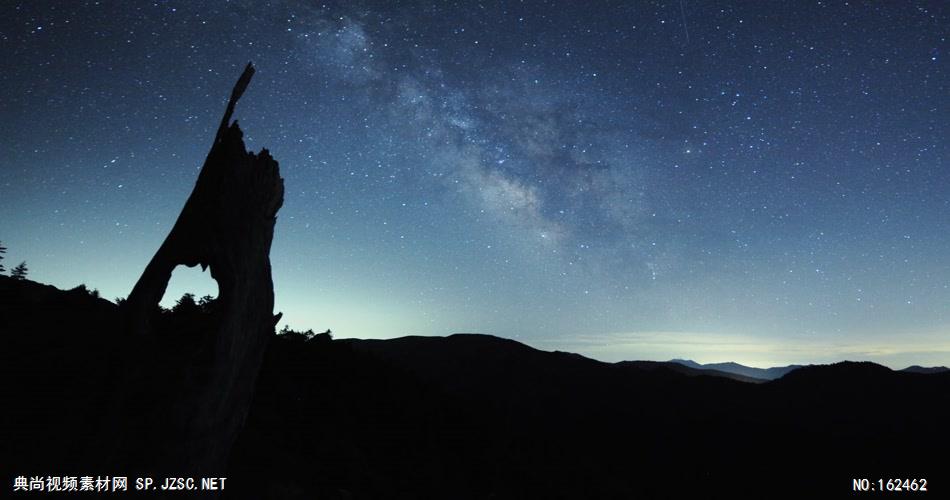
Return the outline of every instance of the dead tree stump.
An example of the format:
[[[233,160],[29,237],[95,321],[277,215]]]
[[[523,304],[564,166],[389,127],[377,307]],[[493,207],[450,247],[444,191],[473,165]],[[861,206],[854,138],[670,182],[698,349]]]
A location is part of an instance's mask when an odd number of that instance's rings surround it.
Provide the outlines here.
[[[232,91],[229,103],[195,186],[175,224],[133,288],[124,307],[127,342],[124,379],[117,395],[119,402],[110,425],[117,427],[121,434],[111,451],[112,461],[136,470],[174,474],[221,475],[225,470],[228,454],[242,425],[253,396],[253,390],[266,345],[280,316],[273,315],[274,295],[269,256],[277,212],[282,205],[284,188],[278,165],[266,149],[257,154],[246,151],[241,128],[230,121],[235,106],[254,74],[254,67],[249,63]],[[184,338],[155,330],[153,319],[174,270],[177,265],[207,268],[220,289],[215,305],[215,327],[199,336]]]

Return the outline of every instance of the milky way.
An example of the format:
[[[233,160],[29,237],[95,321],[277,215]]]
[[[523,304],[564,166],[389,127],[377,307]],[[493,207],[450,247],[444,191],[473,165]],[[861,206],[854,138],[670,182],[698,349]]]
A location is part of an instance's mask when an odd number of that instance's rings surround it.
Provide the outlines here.
[[[537,347],[581,352],[602,359],[691,357],[701,361],[733,360],[753,364],[869,359],[895,366],[950,363],[950,260],[948,142],[947,6],[936,2],[863,5],[841,2],[702,2],[394,4],[386,7],[355,1],[338,5],[288,1],[211,3],[63,2],[8,4],[0,21],[1,81],[0,240],[8,249],[6,264],[27,260],[34,279],[67,288],[84,283],[110,298],[125,295],[170,227],[193,184],[232,84],[248,60],[260,69],[236,113],[251,148],[267,147],[280,162],[287,189],[272,253],[278,309],[293,328],[332,329],[339,337],[385,337],[480,332],[515,338]],[[215,293],[210,276],[188,268],[177,272],[164,303],[187,291]]]

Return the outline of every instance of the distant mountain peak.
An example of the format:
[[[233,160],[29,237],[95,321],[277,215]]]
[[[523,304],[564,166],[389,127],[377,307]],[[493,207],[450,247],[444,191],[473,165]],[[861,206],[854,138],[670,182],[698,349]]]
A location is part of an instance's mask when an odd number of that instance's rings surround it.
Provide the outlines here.
[[[950,368],[944,366],[940,366],[926,367],[918,365],[913,365],[898,371],[912,373],[932,374],[933,373],[940,373],[950,371]]]
[[[778,367],[762,368],[749,367],[735,362],[729,362],[702,364],[686,359],[672,359],[669,363],[674,363],[696,369],[723,372],[761,380],[775,380],[796,369],[803,365],[790,365]]]
[[[690,359],[680,359],[676,358],[678,359],[673,359],[668,362],[671,363],[675,363],[692,368],[701,369],[702,365]]]

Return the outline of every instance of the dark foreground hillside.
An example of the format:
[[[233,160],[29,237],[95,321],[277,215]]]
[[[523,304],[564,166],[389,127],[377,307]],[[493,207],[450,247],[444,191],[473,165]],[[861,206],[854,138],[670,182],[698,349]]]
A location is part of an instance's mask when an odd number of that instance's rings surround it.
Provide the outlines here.
[[[930,498],[947,494],[950,405],[950,373],[927,374],[898,372],[868,362],[800,368],[771,383],[752,383],[632,363],[606,364],[568,353],[539,351],[513,341],[482,335],[457,335],[441,338],[409,337],[385,341],[331,340],[325,336],[281,335],[270,341],[247,422],[231,455],[225,498],[494,498],[639,498],[834,497],[851,495],[853,478],[927,478]],[[119,357],[150,356],[150,352],[115,352],[119,308],[82,290],[62,291],[43,285],[0,277],[0,363],[5,411],[0,413],[5,489],[20,475],[122,475],[125,471],[104,469],[99,441],[110,432],[102,420],[121,377]],[[196,307],[163,316],[158,325],[178,340],[182,356],[196,355],[210,310]]]

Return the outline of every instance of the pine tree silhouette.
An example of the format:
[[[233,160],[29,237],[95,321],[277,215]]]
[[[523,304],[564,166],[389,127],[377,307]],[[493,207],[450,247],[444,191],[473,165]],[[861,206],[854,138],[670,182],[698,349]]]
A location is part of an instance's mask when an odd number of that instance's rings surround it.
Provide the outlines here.
[[[28,273],[28,269],[25,260],[11,270],[11,277],[18,280],[25,280]]]

